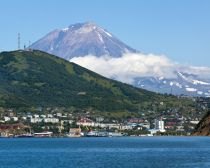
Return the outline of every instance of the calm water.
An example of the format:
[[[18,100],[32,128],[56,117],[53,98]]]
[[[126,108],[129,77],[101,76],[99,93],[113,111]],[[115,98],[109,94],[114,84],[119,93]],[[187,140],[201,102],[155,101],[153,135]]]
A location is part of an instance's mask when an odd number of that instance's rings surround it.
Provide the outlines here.
[[[8,139],[0,138],[0,167],[9,168],[67,168],[71,167],[78,168],[92,167],[97,168],[130,168],[134,167],[153,168],[175,167],[179,168],[186,167],[192,168],[201,167],[210,167],[210,138],[206,137],[139,137],[135,138],[131,137],[124,138],[61,138],[42,139],[36,138],[20,139]]]

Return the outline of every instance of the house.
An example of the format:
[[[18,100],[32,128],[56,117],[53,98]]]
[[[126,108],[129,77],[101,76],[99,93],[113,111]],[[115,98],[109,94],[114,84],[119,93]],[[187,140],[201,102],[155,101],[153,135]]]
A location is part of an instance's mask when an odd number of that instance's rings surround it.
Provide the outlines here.
[[[32,123],[39,123],[43,121],[43,119],[41,118],[31,118],[30,121]]]
[[[11,120],[11,118],[6,116],[4,116],[4,121],[6,122]]]
[[[53,114],[47,114],[48,119],[49,118],[53,118]]]
[[[199,122],[200,121],[194,120],[189,122],[192,124],[197,125]]]
[[[56,113],[57,117],[62,117],[62,113],[57,113],[57,115]]]
[[[106,123],[104,124],[105,128],[114,129],[120,129],[121,125],[120,124],[110,123]]]
[[[133,126],[131,125],[120,125],[119,128],[119,130],[132,130],[133,128]]]
[[[40,117],[45,118],[46,118],[46,115],[40,115]]]
[[[59,119],[57,118],[45,118],[42,120],[46,123],[59,123]]]
[[[128,120],[128,123],[140,123],[144,122],[144,120],[140,118],[132,118]]]
[[[87,118],[83,118],[83,119],[78,120],[76,124],[79,126],[95,126],[95,123],[91,120]]]
[[[70,128],[69,132],[68,137],[81,137],[82,133],[81,132],[81,128],[80,127],[78,128]]]
[[[104,121],[104,117],[98,116],[100,117],[96,117],[96,122],[100,122]]]
[[[18,117],[12,117],[13,121],[18,121]]]
[[[27,120],[27,117],[23,116],[22,118],[23,120]]]
[[[39,118],[39,115],[38,114],[34,114],[34,118]]]

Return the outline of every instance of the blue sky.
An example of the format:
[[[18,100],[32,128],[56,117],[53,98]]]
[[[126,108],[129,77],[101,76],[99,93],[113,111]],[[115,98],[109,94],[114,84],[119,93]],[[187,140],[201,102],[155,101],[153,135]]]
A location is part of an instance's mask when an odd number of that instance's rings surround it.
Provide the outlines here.
[[[186,65],[205,66],[210,66],[210,0],[122,0],[49,0],[20,0],[16,1],[12,0],[1,0],[0,5],[0,50],[13,50],[17,49],[17,33],[21,32],[21,45],[28,44],[29,40],[34,42],[49,32],[57,28],[64,28],[71,24],[81,22],[92,21],[104,28],[108,30],[120,39],[130,46],[144,53],[163,54],[175,61]]]

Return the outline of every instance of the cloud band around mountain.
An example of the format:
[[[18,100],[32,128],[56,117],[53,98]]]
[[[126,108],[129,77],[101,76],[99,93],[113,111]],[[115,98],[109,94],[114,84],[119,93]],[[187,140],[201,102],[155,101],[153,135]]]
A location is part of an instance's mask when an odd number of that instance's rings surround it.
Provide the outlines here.
[[[179,71],[184,72],[201,75],[202,72],[202,77],[209,76],[210,72],[210,68],[202,67],[194,67],[184,66],[177,63],[171,60],[167,57],[163,55],[146,54],[138,53],[128,53],[120,57],[115,58],[107,56],[103,56],[99,57],[91,55],[80,57],[73,57],[70,61],[80,65],[88,69],[98,73],[106,77],[111,78],[130,84],[134,82],[135,78],[142,77],[147,77],[149,76],[154,77],[175,78],[177,77],[175,72]]]

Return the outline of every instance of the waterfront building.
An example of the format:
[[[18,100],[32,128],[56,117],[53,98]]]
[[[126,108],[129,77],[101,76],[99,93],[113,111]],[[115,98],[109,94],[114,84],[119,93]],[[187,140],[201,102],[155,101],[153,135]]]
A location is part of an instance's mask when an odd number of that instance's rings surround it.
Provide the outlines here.
[[[162,119],[158,120],[160,119],[155,119],[155,129],[159,131],[160,132],[165,132],[164,123],[164,121]]]
[[[67,136],[70,137],[81,137],[82,135],[81,128],[80,127],[78,128],[70,128],[69,133]]]

